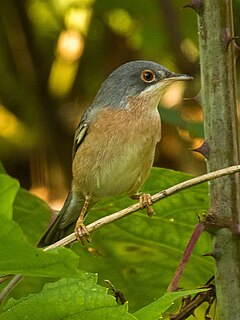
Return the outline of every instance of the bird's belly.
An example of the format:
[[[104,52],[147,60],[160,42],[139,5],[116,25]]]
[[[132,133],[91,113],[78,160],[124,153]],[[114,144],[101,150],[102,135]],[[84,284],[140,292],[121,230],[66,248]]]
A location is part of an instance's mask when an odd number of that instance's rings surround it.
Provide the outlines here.
[[[81,164],[81,158],[78,164],[78,168],[81,168],[81,173],[73,172],[75,184],[79,192],[80,191],[85,195],[90,195],[97,200],[106,197],[118,195],[125,193],[131,195],[137,192],[146,179],[153,162],[154,156],[155,146],[149,146],[145,149],[139,146],[121,147],[117,146],[114,147],[110,146],[106,147],[104,151],[100,150],[91,156],[95,159],[94,166],[82,170],[84,164],[89,163],[93,160],[84,158],[84,163]]]
[[[134,150],[132,150],[130,154],[123,156],[118,157],[118,160],[114,159],[110,160],[103,166],[99,167],[99,174],[95,178],[95,187],[92,191],[94,197],[103,197],[119,195],[124,193],[128,193],[132,194],[136,193],[145,180],[151,167],[152,163],[150,159],[149,155],[144,160],[139,153],[133,154]]]

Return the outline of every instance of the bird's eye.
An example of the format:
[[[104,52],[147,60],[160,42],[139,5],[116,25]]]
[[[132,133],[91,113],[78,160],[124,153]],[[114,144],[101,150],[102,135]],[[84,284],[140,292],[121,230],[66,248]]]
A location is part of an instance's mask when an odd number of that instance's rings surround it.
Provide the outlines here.
[[[144,70],[141,74],[141,79],[146,83],[150,83],[154,81],[156,77],[154,72],[151,70]]]

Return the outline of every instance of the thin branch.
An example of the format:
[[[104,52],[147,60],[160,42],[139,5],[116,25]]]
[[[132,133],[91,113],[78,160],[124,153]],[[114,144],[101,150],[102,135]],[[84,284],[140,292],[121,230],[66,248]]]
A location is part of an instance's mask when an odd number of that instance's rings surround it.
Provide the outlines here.
[[[1,304],[12,290],[14,289],[17,284],[23,280],[24,276],[20,275],[15,275],[9,283],[4,288],[0,294],[0,306]]]
[[[173,277],[167,289],[167,291],[172,292],[176,291],[178,289],[178,285],[183,272],[189,260],[197,242],[205,229],[205,225],[201,222],[199,222],[195,228],[192,234],[187,246],[184,251],[184,252]]]
[[[240,171],[240,165],[236,165],[222,169],[209,173],[187,180],[162,191],[152,196],[152,201],[155,202],[172,195],[181,191],[197,185],[217,178],[235,173]],[[138,210],[142,209],[140,202],[137,203],[117,212],[110,215],[104,217],[86,226],[88,233],[91,233],[100,228],[108,224],[121,219],[129,215]],[[76,236],[74,232],[66,237],[45,248],[44,247],[44,251],[48,251],[61,246],[64,246],[76,240]]]

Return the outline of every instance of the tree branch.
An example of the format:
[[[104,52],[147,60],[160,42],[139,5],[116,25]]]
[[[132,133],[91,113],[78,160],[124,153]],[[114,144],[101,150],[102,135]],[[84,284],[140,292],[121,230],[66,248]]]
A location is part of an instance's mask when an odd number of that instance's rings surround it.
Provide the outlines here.
[[[191,187],[217,178],[235,173],[240,171],[240,165],[236,165],[222,169],[206,174],[187,180],[162,191],[153,195],[151,201],[156,202],[162,199],[170,196],[183,190],[187,189]],[[108,224],[121,219],[129,215],[138,210],[142,209],[140,202],[137,203],[117,212],[110,215],[104,217],[86,226],[88,233],[91,233],[100,228]],[[76,236],[74,232],[66,237],[51,245],[43,249],[45,251],[51,250],[58,247],[67,245],[76,240]]]

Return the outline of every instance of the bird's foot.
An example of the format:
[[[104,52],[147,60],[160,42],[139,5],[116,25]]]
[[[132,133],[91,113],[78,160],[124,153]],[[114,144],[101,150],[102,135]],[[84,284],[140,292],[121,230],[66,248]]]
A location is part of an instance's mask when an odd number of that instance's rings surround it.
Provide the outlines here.
[[[81,220],[78,220],[75,227],[75,231],[76,239],[80,242],[81,242],[82,245],[84,245],[84,239],[86,239],[89,244],[92,240],[90,235],[86,227]]]
[[[139,200],[143,208],[146,208],[148,216],[150,217],[154,215],[155,213],[152,207],[153,204],[151,195],[149,194],[144,193],[140,195]]]
[[[138,193],[134,195],[133,194],[132,199],[138,199],[142,207],[142,208],[146,208],[148,216],[150,217],[154,215],[155,213],[152,207],[153,204],[151,195],[150,194],[142,193]]]

